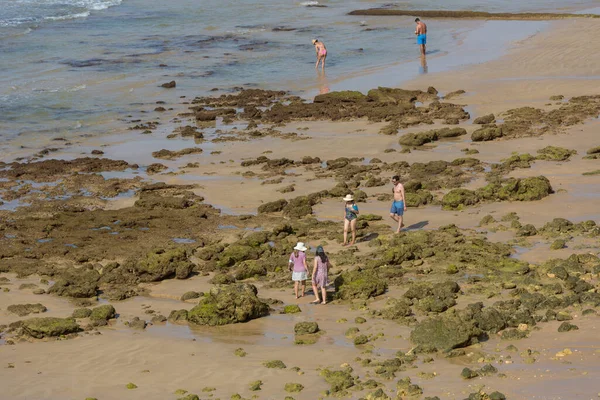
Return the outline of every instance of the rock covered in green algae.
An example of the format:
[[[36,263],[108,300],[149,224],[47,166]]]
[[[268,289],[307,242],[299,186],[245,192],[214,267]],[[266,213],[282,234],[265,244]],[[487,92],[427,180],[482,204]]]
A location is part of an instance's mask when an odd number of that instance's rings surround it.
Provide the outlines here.
[[[288,201],[284,199],[280,199],[275,201],[266,203],[263,204],[258,207],[258,214],[277,212],[281,211],[288,205]]]
[[[78,308],[74,310],[72,314],[72,318],[79,318],[79,319],[83,318],[87,318],[92,314],[92,310],[88,308]]]
[[[566,241],[563,239],[557,239],[550,245],[550,249],[553,250],[557,250],[562,249],[566,247]]]
[[[537,151],[538,155],[536,158],[541,160],[554,161],[565,161],[569,159],[573,155],[577,154],[577,150],[571,150],[564,148],[552,146],[548,146],[544,148]]]
[[[412,315],[412,311],[408,302],[402,299],[397,299],[391,298],[386,301],[385,307],[382,310],[378,311],[382,318],[391,320],[395,320],[404,318]]]
[[[361,334],[361,335],[356,336],[353,341],[355,345],[361,345],[365,344],[369,342],[369,337],[365,335]]]
[[[537,234],[537,230],[534,225],[530,224],[526,224],[526,225],[521,226],[518,230],[516,234],[519,237],[526,237],[533,236]]]
[[[374,392],[370,393],[367,395],[366,400],[391,400],[391,398],[382,390],[384,389],[379,388]]]
[[[286,383],[284,387],[284,390],[289,393],[296,393],[301,392],[304,388],[305,387],[301,384],[297,383]]]
[[[346,271],[341,274],[334,280],[334,284],[337,298],[345,300],[349,300],[357,298],[362,298],[364,299],[377,296],[383,294],[387,289],[387,283],[376,274],[375,272],[366,270],[364,271],[352,270],[354,271]]]
[[[46,318],[33,318],[19,322],[24,334],[39,339],[47,337],[54,337],[74,333],[80,331],[80,328],[73,318],[66,318],[44,317]]]
[[[477,204],[480,200],[477,194],[471,190],[458,188],[459,189],[453,189],[444,195],[442,199],[442,205],[444,209],[451,209],[449,210],[460,209],[465,206],[469,206]]]
[[[250,260],[255,260],[259,259],[261,253],[261,249],[252,246],[241,244],[235,243],[228,246],[219,256],[219,262],[217,263],[218,267],[223,268],[232,266],[240,262]]]
[[[238,265],[234,274],[234,278],[237,280],[242,280],[259,277],[267,275],[267,268],[253,260],[249,261],[243,261]]]
[[[318,332],[319,331],[319,327],[317,323],[315,322],[298,322],[294,327],[294,331],[296,335],[300,335],[313,334]]]
[[[419,386],[415,384],[412,384],[411,379],[408,377],[401,379],[397,382],[396,388],[397,390],[397,396],[401,397],[402,396],[417,396],[422,395],[423,389]]]
[[[283,310],[283,313],[286,314],[292,314],[301,312],[301,310],[299,306],[295,304],[291,305],[286,305]]]
[[[116,310],[112,305],[108,304],[109,305],[102,305],[94,308],[89,316],[92,321],[107,321],[112,318],[115,318],[116,314]]]
[[[247,353],[243,348],[237,348],[234,352],[235,355],[239,357],[244,357],[248,354]]]
[[[172,310],[168,317],[168,320],[173,322],[180,321],[187,321],[188,315],[188,311],[184,309],[180,309],[182,310]]]
[[[328,369],[323,369],[320,373],[326,381],[330,386],[330,393],[337,393],[342,392],[350,388],[355,385],[355,380],[351,373],[352,373],[352,367],[348,367],[342,370],[336,370],[332,371]]]
[[[579,329],[579,327],[575,325],[565,321],[559,326],[558,331],[559,332],[566,332]]]
[[[126,388],[131,390],[134,389],[138,388],[139,387],[135,384],[130,382],[126,386]]]
[[[444,351],[462,347],[469,345],[473,339],[477,338],[482,333],[481,329],[477,327],[473,320],[465,316],[461,313],[446,313],[441,316],[432,318],[428,318],[418,323],[415,328],[411,333],[410,338],[413,343],[420,346],[425,350],[436,351]]]
[[[490,141],[499,138],[503,136],[503,132],[502,128],[494,125],[484,127],[480,128],[474,131],[471,136],[471,140],[474,142],[486,141]]]
[[[19,317],[23,317],[28,315],[32,313],[42,313],[47,311],[47,308],[43,305],[39,303],[34,304],[21,304],[9,305],[6,310],[8,311],[19,316]]]
[[[287,366],[280,360],[269,360],[271,361],[267,361],[263,362],[263,365],[268,368],[283,369],[287,368]]]
[[[399,144],[405,146],[420,146],[424,144],[436,141],[442,138],[447,138],[456,137],[467,134],[467,131],[463,128],[441,128],[443,129],[431,130],[423,132],[413,133],[409,133],[402,136],[399,140]]]
[[[300,218],[307,215],[311,215],[313,211],[312,207],[316,201],[307,196],[301,196],[289,200],[288,204],[283,207],[282,211],[284,216],[291,218]]]
[[[195,394],[188,394],[183,397],[179,398],[177,399],[179,400],[200,400],[199,396]]]
[[[189,322],[200,325],[208,325],[213,326],[244,322],[265,316],[269,313],[269,306],[257,297],[258,291],[254,285],[244,283],[242,284],[234,284],[227,286],[218,286],[214,287],[200,299],[198,305],[193,308],[188,312],[187,319]]]
[[[489,114],[475,118],[473,122],[474,124],[485,125],[490,124],[495,122],[495,118],[494,114]]]
[[[84,298],[91,297],[96,295],[100,274],[95,269],[84,267],[74,269],[63,270],[53,285],[47,292],[61,296],[79,298]]]
[[[188,277],[192,271],[194,264],[190,261],[188,251],[184,248],[180,247],[169,249],[157,249],[149,253],[140,260],[129,260],[127,264],[133,267],[141,282],[154,282],[169,278],[175,277],[179,279],[184,279]]]
[[[188,291],[183,294],[180,299],[183,301],[199,298],[202,294],[202,293],[194,291]]]
[[[506,400],[506,399],[505,395],[497,391],[488,394],[482,391],[476,393],[472,393],[464,400]]]
[[[264,383],[260,380],[256,380],[258,381],[254,381],[249,384],[249,390],[254,391],[260,391],[263,384]]]

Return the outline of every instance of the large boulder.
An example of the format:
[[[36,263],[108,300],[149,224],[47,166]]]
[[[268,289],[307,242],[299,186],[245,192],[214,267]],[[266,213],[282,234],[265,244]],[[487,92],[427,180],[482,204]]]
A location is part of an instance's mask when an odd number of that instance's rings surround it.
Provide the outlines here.
[[[286,205],[287,207],[288,201],[284,199],[280,199],[278,200],[266,203],[263,204],[258,207],[258,213],[261,214],[263,213],[278,212],[283,210]]]
[[[80,298],[88,298],[96,295],[100,274],[92,268],[83,267],[76,269],[69,269],[62,272],[56,280],[53,286],[47,292],[62,296]]]
[[[424,349],[435,351],[445,351],[466,346],[470,344],[471,340],[479,336],[482,332],[475,324],[473,320],[462,316],[458,313],[454,313],[441,317],[428,318],[420,322],[411,333],[410,338],[413,343],[420,346]]]
[[[528,201],[539,200],[554,192],[548,179],[542,175],[537,177],[534,177],[512,180],[503,185],[499,192],[499,197],[519,201]]]
[[[44,318],[32,318],[21,322],[21,326],[23,333],[34,338],[54,337],[77,332],[81,329],[80,328],[73,318],[64,318],[46,317]]]
[[[250,284],[234,284],[226,286],[218,286],[214,287],[200,299],[198,305],[191,309],[188,313],[187,318],[190,323],[214,326],[245,322],[265,316],[269,313],[269,306],[257,297],[258,292],[255,286]]]
[[[454,189],[449,192],[443,196],[442,201],[442,205],[444,209],[448,209],[452,210],[456,209],[460,209],[466,206],[474,205],[478,203],[479,199],[478,195],[474,192],[467,189],[462,189]]]
[[[283,209],[283,215],[287,217],[295,218],[299,218],[307,215],[311,215],[313,211],[312,206],[315,203],[307,196],[301,196],[291,199],[289,202]]]
[[[502,128],[498,127],[494,125],[483,127],[474,131],[471,136],[472,141],[476,142],[483,141],[490,141],[499,138],[503,136]]]
[[[26,316],[32,313],[39,313],[46,312],[47,308],[43,305],[39,303],[34,304],[20,304],[10,305],[7,307],[7,311],[22,317]]]
[[[358,298],[362,298],[364,299],[377,296],[383,294],[387,288],[387,283],[382,279],[373,271],[364,271],[355,270],[351,271],[346,271],[339,275],[334,281],[337,298],[347,300]]]
[[[357,103],[366,100],[366,96],[358,91],[339,91],[323,94],[317,95],[314,99],[314,103],[336,104],[341,103]]]
[[[189,259],[188,251],[184,248],[173,248],[171,249],[157,249],[147,254],[146,257],[138,261],[130,261],[133,265],[136,275],[138,275],[141,282],[154,282],[169,278],[177,277],[179,279],[186,279],[192,271],[194,265]]]

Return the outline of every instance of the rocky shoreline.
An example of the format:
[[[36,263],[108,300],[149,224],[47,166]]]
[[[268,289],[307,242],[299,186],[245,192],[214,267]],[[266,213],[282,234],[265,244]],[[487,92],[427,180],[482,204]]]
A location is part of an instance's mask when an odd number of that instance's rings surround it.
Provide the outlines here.
[[[356,317],[341,339],[355,356],[340,364],[315,369],[309,361],[295,367],[310,381],[292,382],[270,392],[287,399],[311,394],[308,384],[318,382],[318,396],[371,399],[436,398],[436,373],[421,371],[459,359],[466,367],[452,379],[459,383],[486,377],[509,377],[501,366],[524,338],[536,338],[539,328],[558,321],[561,334],[579,329],[580,322],[598,317],[600,264],[598,239],[600,229],[593,220],[573,222],[555,215],[540,225],[522,222],[517,212],[483,216],[476,228],[460,228],[459,222],[428,229],[416,224],[400,235],[394,235],[386,221],[385,205],[391,200],[388,183],[391,175],[399,175],[406,186],[408,210],[435,209],[448,213],[472,210],[483,204],[540,202],[561,192],[551,178],[535,173],[524,176],[533,165],[568,162],[575,158],[594,163],[600,150],[591,146],[585,154],[543,142],[534,154],[516,152],[498,162],[479,157],[478,143],[554,137],[600,116],[600,96],[553,97],[544,108],[522,107],[479,117],[472,124],[460,91],[441,96],[433,86],[424,91],[380,87],[365,94],[351,91],[326,93],[309,102],[285,92],[248,89],[216,97],[197,97],[174,120],[177,126],[167,140],[194,140],[197,147],[153,152],[151,157],[179,165],[180,173],[159,162],[143,165],[103,157],[103,151],[71,160],[51,159],[48,152],[31,161],[0,163],[0,198],[21,205],[10,211],[0,211],[0,294],[28,300],[24,303],[2,304],[0,330],[3,347],[14,345],[18,350],[32,342],[68,339],[90,340],[89,335],[108,335],[117,326],[139,331],[169,326],[218,327],[241,323],[275,324],[277,314],[283,316],[294,346],[328,348],[328,332],[321,324],[351,324],[335,315],[343,311]],[[290,141],[291,145],[313,141],[310,130],[287,133],[286,125],[317,121],[333,124],[352,120],[378,124],[375,133],[398,142],[398,150],[380,148],[380,159],[349,155],[324,160],[302,147],[294,159],[266,151],[234,162],[242,178],[271,194],[249,214],[231,215],[204,201],[208,191],[199,183],[181,184],[169,181],[201,166],[189,160],[220,155],[202,148],[208,144],[241,145],[267,139]],[[289,295],[290,281],[286,267],[289,254],[297,241],[326,246],[332,260],[330,304],[321,308],[318,324],[311,316],[307,299],[295,304]],[[320,207],[337,201],[352,192],[359,205],[382,204],[381,213],[362,213],[358,220],[358,246],[341,248],[341,222],[320,218]],[[173,300],[182,306],[158,310],[148,307],[125,319],[119,310],[137,297],[152,299],[152,293],[169,281],[178,288]],[[504,399],[509,385],[500,380],[459,397],[470,399]],[[403,328],[410,347],[392,354],[383,352],[395,331],[374,329],[380,322]],[[267,382],[250,380],[247,393],[231,393],[226,386],[211,388],[222,398],[253,398]],[[459,142],[464,146],[452,161],[434,159],[436,146]],[[515,255],[515,248],[542,247],[548,252],[540,262],[527,262]],[[48,302],[67,299],[71,312],[46,317]],[[159,125],[151,118],[130,128],[152,136]],[[398,157],[431,151],[427,162],[407,162]],[[539,351],[530,348],[522,361],[535,365]],[[142,172],[125,178],[105,177],[102,172]],[[264,360],[266,368],[287,369],[281,360]],[[130,199],[128,206],[111,206],[120,195]],[[508,239],[495,242],[489,238],[500,232]],[[495,343],[497,352],[484,351],[486,343]],[[183,391],[183,399],[201,398]],[[253,351],[252,345],[235,355]]]

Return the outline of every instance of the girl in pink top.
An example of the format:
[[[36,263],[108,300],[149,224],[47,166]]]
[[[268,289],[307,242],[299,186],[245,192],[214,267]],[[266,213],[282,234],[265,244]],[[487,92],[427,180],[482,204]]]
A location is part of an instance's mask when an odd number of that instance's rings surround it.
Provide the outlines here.
[[[289,264],[289,270],[292,271],[292,279],[294,282],[294,288],[296,299],[303,297],[305,292],[306,282],[308,275],[308,269],[306,261],[306,257],[305,252],[307,249],[303,242],[298,242],[294,249],[293,253],[290,255]],[[299,297],[299,287],[301,284],[301,294]]]
[[[327,304],[326,290],[326,286],[328,285],[328,271],[330,267],[330,263],[326,255],[322,246],[318,246],[316,252],[316,256],[314,262],[314,266],[312,276],[313,276],[312,281],[313,292],[316,298],[312,303],[316,303]],[[319,298],[318,287],[321,287],[322,301]]]

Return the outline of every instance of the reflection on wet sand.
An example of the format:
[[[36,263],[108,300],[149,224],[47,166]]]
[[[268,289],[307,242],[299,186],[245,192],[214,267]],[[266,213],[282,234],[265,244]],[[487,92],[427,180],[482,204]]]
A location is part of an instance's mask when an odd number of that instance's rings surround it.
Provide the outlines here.
[[[330,89],[327,79],[325,71],[321,71],[317,70],[318,81],[319,85],[319,94],[324,94],[329,93]]]
[[[419,74],[426,74],[428,73],[428,69],[427,60],[425,55],[422,55],[420,58]]]

